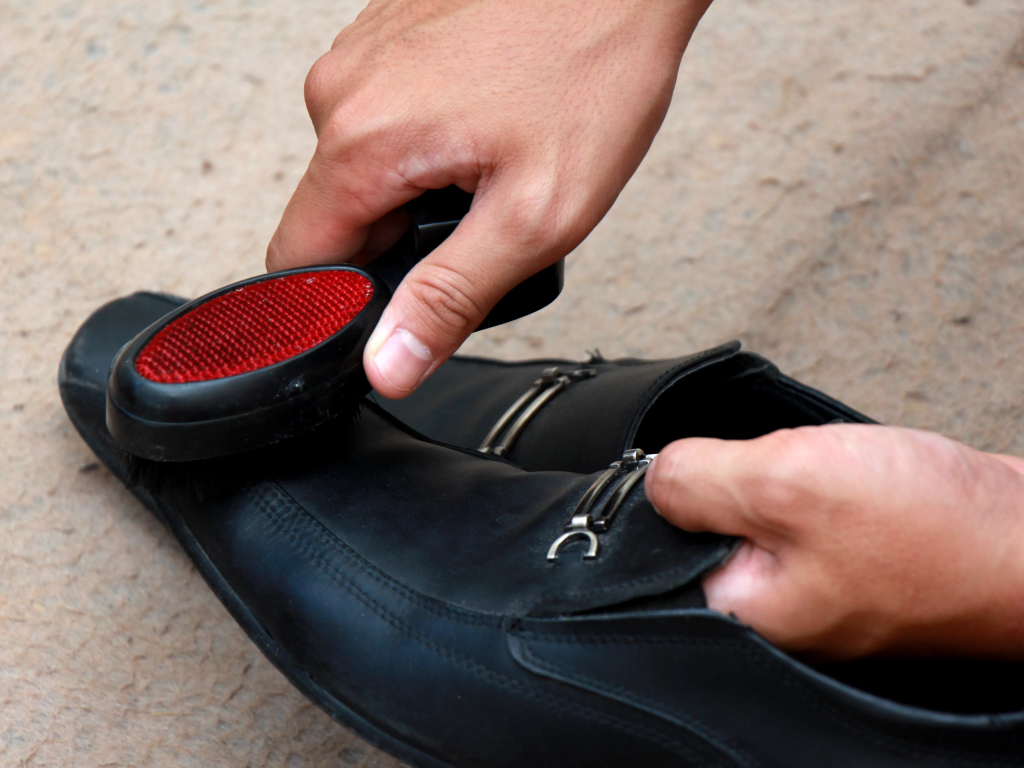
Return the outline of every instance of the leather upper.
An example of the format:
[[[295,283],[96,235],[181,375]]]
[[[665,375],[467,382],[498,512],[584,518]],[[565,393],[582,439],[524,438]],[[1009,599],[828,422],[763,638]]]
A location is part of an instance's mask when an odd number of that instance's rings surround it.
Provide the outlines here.
[[[583,363],[561,360],[537,360],[509,363],[488,359],[456,356],[447,361],[411,395],[398,401],[380,400],[381,407],[432,439],[476,449],[504,412],[552,365],[567,371],[583,367],[595,371],[594,377],[574,382],[536,411],[505,457],[529,470],[553,469],[590,473],[608,465],[633,446],[654,454],[672,440],[694,435],[736,439],[752,438],[781,428],[835,421],[872,422],[868,418],[833,399],[781,374],[773,364],[758,355],[741,351],[736,341],[694,355],[668,360],[600,360]]]
[[[636,487],[602,541],[597,559],[584,560],[577,546],[551,564],[544,553],[597,475],[555,471],[529,472],[501,459],[429,440],[370,403],[354,418],[257,452],[192,468],[199,483],[214,475],[226,482],[205,496],[179,477],[132,491],[166,522],[197,568],[260,649],[315,702],[358,733],[418,766],[770,766],[780,768],[1024,765],[1024,714],[953,715],[886,701],[824,676],[771,647],[747,627],[701,607],[693,592],[701,574],[725,560],[735,543],[724,537],[688,534],[663,523]],[[143,294],[106,305],[87,321],[65,353],[60,375],[61,394],[70,417],[92,449],[115,474],[125,478],[123,459],[104,427],[102,385],[109,359],[168,300]],[[1016,682],[1014,665],[1004,666],[1003,681]],[[816,396],[807,395],[806,409],[822,408]]]

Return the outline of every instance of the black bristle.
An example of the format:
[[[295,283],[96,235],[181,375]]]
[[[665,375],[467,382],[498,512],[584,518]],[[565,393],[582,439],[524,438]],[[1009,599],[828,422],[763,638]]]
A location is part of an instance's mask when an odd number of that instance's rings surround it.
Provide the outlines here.
[[[351,426],[357,423],[362,409],[362,398],[359,397],[334,418],[312,430],[263,447],[231,455],[202,460],[179,462],[157,461],[140,457],[122,450],[119,458],[125,485],[129,488],[143,488],[152,495],[169,496],[185,496],[200,501],[208,501],[228,495],[277,471],[297,467],[330,453],[330,445],[337,445]]]
[[[208,501],[225,495],[244,485],[247,479],[251,478],[251,473],[244,471],[252,461],[252,455],[263,449],[231,456],[191,462],[162,462],[144,458],[122,451],[121,456],[125,485],[130,489],[137,487],[143,488],[153,495],[185,495],[200,501]]]
[[[587,364],[593,364],[604,363],[606,361],[599,349],[595,348],[594,350],[584,350],[588,356]]]

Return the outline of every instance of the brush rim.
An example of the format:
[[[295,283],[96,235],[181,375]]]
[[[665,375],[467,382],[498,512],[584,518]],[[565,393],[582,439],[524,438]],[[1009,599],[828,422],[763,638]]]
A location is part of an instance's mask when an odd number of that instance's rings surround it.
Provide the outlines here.
[[[191,461],[242,452],[299,434],[335,417],[343,409],[341,405],[370,391],[362,367],[363,349],[391,296],[389,288],[370,271],[351,265],[333,265],[295,269],[262,275],[222,287],[180,307],[149,326],[122,348],[112,363],[108,377],[106,419],[108,428],[121,447],[138,456],[159,461]],[[157,333],[182,316],[217,297],[246,286],[290,275],[340,271],[357,273],[370,281],[374,292],[365,306],[350,322],[323,341],[287,359],[244,373],[196,382],[164,383],[145,378],[136,368],[136,359]]]

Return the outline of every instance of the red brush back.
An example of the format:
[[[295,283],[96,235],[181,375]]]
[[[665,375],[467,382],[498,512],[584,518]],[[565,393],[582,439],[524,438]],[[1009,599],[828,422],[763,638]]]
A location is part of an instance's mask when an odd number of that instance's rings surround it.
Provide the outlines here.
[[[317,345],[342,329],[366,306],[373,294],[372,282],[359,273],[339,270],[293,274],[249,284],[210,300],[174,320],[156,334],[137,356],[135,367],[144,378],[160,383],[180,383],[206,381],[249,372],[289,359]]]

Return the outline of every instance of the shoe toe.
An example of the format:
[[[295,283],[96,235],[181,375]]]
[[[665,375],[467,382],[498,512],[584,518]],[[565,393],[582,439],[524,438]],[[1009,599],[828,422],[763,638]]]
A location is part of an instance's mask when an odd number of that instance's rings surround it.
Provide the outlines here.
[[[109,366],[117,352],[129,341],[148,326],[185,302],[186,300],[162,294],[140,292],[108,303],[93,313],[78,330],[69,345],[62,359],[59,382],[105,389]]]

